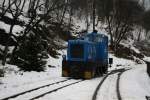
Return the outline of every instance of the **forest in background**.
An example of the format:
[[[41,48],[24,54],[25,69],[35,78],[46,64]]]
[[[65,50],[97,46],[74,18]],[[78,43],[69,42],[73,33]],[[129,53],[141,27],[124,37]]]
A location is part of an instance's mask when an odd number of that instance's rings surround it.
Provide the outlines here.
[[[110,37],[110,47],[116,54],[119,49],[121,41],[130,38],[136,41],[141,41],[142,34],[144,34],[145,39],[149,40],[150,20],[150,10],[145,8],[145,1],[137,0],[2,0],[0,3],[0,24],[6,24],[10,26],[7,29],[7,30],[0,27],[0,58],[3,66],[7,63],[15,65],[26,71],[43,71],[45,67],[46,61],[48,54],[53,57],[57,58],[58,53],[57,50],[63,49],[66,47],[63,45],[67,40],[75,38],[83,33],[88,32],[92,23],[93,29],[97,29],[99,26],[103,27],[106,32]],[[84,19],[86,28],[77,32],[75,27],[76,20],[83,21]],[[21,31],[14,32],[18,27]],[[138,31],[135,33],[134,31]]]

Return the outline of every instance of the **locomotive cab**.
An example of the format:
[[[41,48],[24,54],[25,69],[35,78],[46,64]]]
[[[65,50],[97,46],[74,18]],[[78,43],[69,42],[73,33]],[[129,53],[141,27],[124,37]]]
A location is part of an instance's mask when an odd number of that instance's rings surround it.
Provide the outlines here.
[[[63,60],[62,66],[64,67],[62,67],[63,73],[62,71],[62,76],[66,76],[67,78],[67,76],[77,78],[90,78],[94,77],[92,75],[93,73],[91,71],[93,67],[88,65],[89,64],[90,64],[95,61],[96,57],[96,51],[95,49],[97,48],[94,48],[94,44],[92,42],[81,40],[70,40],[68,43],[67,55],[66,59]]]

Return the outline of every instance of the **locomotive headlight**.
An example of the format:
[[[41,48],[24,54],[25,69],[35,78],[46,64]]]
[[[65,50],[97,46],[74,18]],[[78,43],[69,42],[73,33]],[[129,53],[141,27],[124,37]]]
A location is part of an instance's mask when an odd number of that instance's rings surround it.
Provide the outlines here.
[[[84,73],[84,77],[85,79],[89,79],[92,78],[92,72],[88,71],[85,71]]]

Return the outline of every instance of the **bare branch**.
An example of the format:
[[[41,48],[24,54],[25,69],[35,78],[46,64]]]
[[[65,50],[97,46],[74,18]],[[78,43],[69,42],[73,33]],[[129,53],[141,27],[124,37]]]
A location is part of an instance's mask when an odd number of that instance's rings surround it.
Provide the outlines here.
[[[44,15],[45,16],[40,17],[40,19],[35,22],[36,23],[33,23],[32,27],[29,27],[25,29],[23,37],[27,35],[26,34],[36,26],[44,19],[47,17],[50,12],[55,10],[64,6],[64,4],[63,4],[59,6],[55,7],[58,1],[59,0],[56,0],[48,10]],[[32,19],[32,21],[33,21],[33,20]],[[31,24],[31,23],[30,22],[30,24]]]
[[[9,5],[11,5],[8,9],[12,15],[14,18],[15,16],[13,12],[13,8],[12,10],[11,6],[16,3],[16,0],[13,1],[15,2],[11,3],[11,0],[9,0],[8,4],[9,2]]]
[[[15,4],[14,2],[16,9],[14,9],[18,12],[19,11],[19,7],[21,4],[21,0],[16,0]],[[17,3],[17,1],[18,1],[18,2]]]
[[[25,5],[25,0],[24,0],[21,8],[19,14],[20,15],[23,10],[23,9]]]
[[[4,0],[2,4],[2,14],[5,8],[5,4],[6,0]]]

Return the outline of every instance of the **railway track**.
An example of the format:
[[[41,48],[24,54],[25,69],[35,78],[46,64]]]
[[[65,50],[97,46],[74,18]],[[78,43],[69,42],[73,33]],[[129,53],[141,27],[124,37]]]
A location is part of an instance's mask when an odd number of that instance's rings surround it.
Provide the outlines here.
[[[79,81],[75,80],[67,79],[66,80],[58,81],[59,82],[52,83],[42,86],[32,89],[19,93],[11,96],[0,99],[1,100],[5,100],[14,99],[21,100],[22,97],[27,97],[28,95],[33,94],[35,94],[32,92],[36,92],[35,93],[39,91],[42,91],[42,89],[50,88],[51,87],[55,87],[55,86],[57,87],[56,88],[48,90],[45,92],[44,92],[32,97],[28,97],[28,99],[26,98],[26,100],[31,100],[37,99],[47,94],[49,94],[57,91],[58,90],[59,90],[72,85],[75,84],[79,83],[80,82],[85,81],[83,80],[77,80]],[[61,86],[57,86],[58,85],[59,85]],[[59,84],[63,84],[61,85]]]
[[[127,71],[127,70],[123,68],[124,69],[120,69],[112,71],[103,77],[103,78],[100,82],[95,90],[94,94],[93,95],[92,100],[97,100],[97,95],[101,88],[101,87],[106,79],[111,75],[114,74],[118,73],[117,77],[118,75],[117,79],[116,86],[116,90],[117,98],[118,100],[122,100],[122,98],[120,92],[119,86],[120,82],[120,76],[121,76],[123,72]]]
[[[85,80],[80,80],[82,81],[79,81],[65,85],[66,86],[62,86],[53,90],[47,92],[42,94],[30,99],[30,100],[34,100],[44,96],[44,95],[52,93],[57,91],[58,90],[62,89],[69,86],[76,84]]]
[[[116,89],[118,100],[122,100],[122,98],[120,92],[120,86],[119,88],[120,80],[120,76],[121,76],[123,72],[120,72],[118,75],[116,87]]]
[[[7,100],[11,99],[16,100],[22,100],[20,99],[25,98],[25,100],[34,100],[42,97],[48,94],[50,94],[57,91],[70,86],[81,82],[85,80],[79,80],[67,79],[65,80],[64,80],[52,83],[42,86],[26,91],[20,93],[7,97],[0,99],[1,100]],[[105,81],[110,75],[117,74],[116,90],[117,99],[119,100],[123,100],[122,99],[120,92],[119,86],[120,82],[120,75],[121,77],[122,73],[126,71],[126,69],[119,69],[117,70],[111,71],[111,72],[105,75],[98,85],[93,95],[92,100],[97,100],[97,95],[101,88],[101,87]]]

